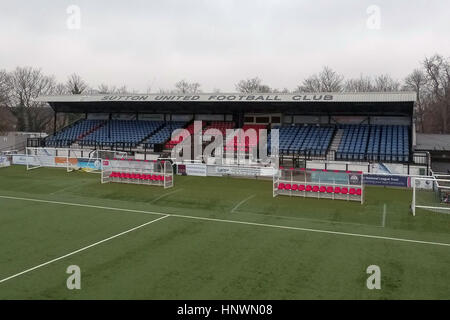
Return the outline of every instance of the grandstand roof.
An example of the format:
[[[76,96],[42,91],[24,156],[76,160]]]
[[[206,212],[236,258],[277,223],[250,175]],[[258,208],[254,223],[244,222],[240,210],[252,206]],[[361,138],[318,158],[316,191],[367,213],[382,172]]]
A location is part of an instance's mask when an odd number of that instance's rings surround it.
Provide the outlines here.
[[[109,112],[134,113],[138,112],[145,113],[210,113],[256,112],[279,112],[297,114],[322,114],[326,113],[339,114],[367,114],[412,115],[416,94],[412,92],[371,92],[367,93],[302,93],[288,94],[270,93],[266,94],[218,93],[183,94],[109,94],[87,95],[41,96],[35,100],[47,103],[57,112]]]
[[[236,93],[211,93],[189,94],[118,94],[76,95],[42,96],[37,98],[37,101],[48,102],[94,102],[115,101],[138,102],[148,101],[149,102],[161,102],[172,101],[188,103],[189,102],[243,102],[296,102],[416,102],[416,94],[413,92],[408,92],[379,92],[357,93],[297,93],[293,94],[265,93],[254,93],[250,94]]]
[[[450,135],[442,134],[429,134],[417,133],[416,138],[416,150],[433,151],[450,151]]]

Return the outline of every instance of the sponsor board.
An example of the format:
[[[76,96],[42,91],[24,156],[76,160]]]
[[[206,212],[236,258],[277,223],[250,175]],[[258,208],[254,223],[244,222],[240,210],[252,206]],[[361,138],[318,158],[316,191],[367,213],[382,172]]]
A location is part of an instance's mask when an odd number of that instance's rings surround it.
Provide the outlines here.
[[[254,167],[236,166],[208,166],[208,175],[220,176],[224,176],[228,175],[233,176],[273,176],[273,169],[271,168]]]
[[[72,165],[81,169],[83,169],[102,170],[102,163],[101,159],[78,158],[76,159],[71,157],[70,162]]]
[[[187,164],[186,163],[185,168],[186,175],[199,176],[207,176],[207,169],[206,164]]]
[[[45,156],[41,155],[37,156],[17,155],[13,155],[12,158],[12,163],[16,165],[29,165],[38,166],[55,167],[54,157],[52,156]]]
[[[400,187],[411,187],[411,177],[407,176],[395,175],[370,174],[365,174],[367,175],[364,175],[364,184],[369,185],[387,186]]]

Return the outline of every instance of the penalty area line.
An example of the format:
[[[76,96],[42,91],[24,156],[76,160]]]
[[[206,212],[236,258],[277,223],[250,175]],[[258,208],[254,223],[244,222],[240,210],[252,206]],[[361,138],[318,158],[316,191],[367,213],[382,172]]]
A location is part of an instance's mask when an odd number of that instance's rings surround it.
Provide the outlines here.
[[[161,217],[160,217],[153,220],[137,226],[117,234],[99,241],[64,255],[35,266],[13,275],[6,278],[0,280],[0,283],[2,283],[12,279],[40,268],[50,264],[68,257],[81,252],[98,245],[108,241],[126,234],[161,220],[170,216],[166,215]]]
[[[352,233],[328,230],[307,228],[298,227],[294,227],[279,225],[258,223],[235,220],[202,217],[158,212],[150,211],[127,209],[111,207],[100,206],[71,203],[27,198],[23,198],[0,195],[0,198],[29,201],[49,203],[62,205],[86,207],[108,210],[112,210],[129,212],[149,214],[164,216],[169,216],[189,219],[237,224],[256,226],[274,228],[289,230],[293,230],[326,234],[346,236],[383,240],[387,240],[401,242],[433,245],[450,247],[450,243],[436,242],[403,238],[391,237],[356,233]]]
[[[255,194],[251,195],[238,203],[234,206],[230,212],[233,213],[243,204],[254,197],[255,197]]]

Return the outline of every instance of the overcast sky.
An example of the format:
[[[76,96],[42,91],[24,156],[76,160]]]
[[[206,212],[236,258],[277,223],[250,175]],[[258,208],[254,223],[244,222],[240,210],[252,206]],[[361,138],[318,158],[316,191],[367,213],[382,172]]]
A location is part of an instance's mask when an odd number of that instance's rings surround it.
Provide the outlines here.
[[[172,88],[174,83],[181,79],[200,82],[205,93],[219,87],[223,92],[234,92],[237,80],[258,76],[271,87],[293,89],[304,77],[317,72],[326,64],[347,77],[390,73],[394,78],[402,79],[415,68],[424,57],[437,53],[450,57],[450,0],[381,0],[377,1],[353,0],[317,0],[311,1],[289,0],[132,0],[125,1],[60,0],[0,0],[0,69],[10,70],[18,66],[40,67],[46,73],[55,75],[62,82],[73,72],[80,74],[90,85],[95,86],[103,82],[144,92],[150,86],[154,92],[161,88]],[[75,30],[77,17],[66,12],[70,5],[77,5],[80,10],[80,28]],[[380,19],[376,20],[376,11],[367,9],[373,5],[379,7]]]

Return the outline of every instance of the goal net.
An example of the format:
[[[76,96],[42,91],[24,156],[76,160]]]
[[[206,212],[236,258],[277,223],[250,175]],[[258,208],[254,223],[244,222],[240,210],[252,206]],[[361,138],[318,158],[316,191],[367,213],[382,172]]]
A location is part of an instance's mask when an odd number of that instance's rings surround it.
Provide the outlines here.
[[[71,172],[80,170],[86,172],[101,173],[102,167],[102,160],[115,159],[127,159],[127,154],[126,152],[106,150],[93,150],[88,152],[85,150],[76,150],[68,149],[66,160],[67,172]]]
[[[31,170],[42,167],[57,167],[58,163],[55,160],[58,155],[58,149],[54,148],[38,148],[26,147],[26,160],[27,170]]]
[[[9,167],[11,164],[10,157],[5,155],[0,154],[0,168]]]
[[[101,183],[107,183],[114,182],[119,183],[123,183],[149,185],[161,186],[165,188],[173,187],[174,183],[173,176],[173,168],[171,162],[166,160],[155,160],[151,161],[147,160],[117,159],[110,160],[102,160]]]
[[[27,147],[26,150],[26,158],[27,170],[30,170],[42,167],[54,167],[65,168],[69,172],[77,170],[82,170],[88,172],[101,172],[102,159],[127,158],[127,153],[125,152],[106,150],[79,149],[65,148]]]
[[[413,181],[413,197],[411,207],[414,217],[419,210],[450,214],[450,176],[433,176],[429,177],[415,177]]]
[[[274,175],[273,184],[273,197],[280,195],[306,197],[324,199],[357,201],[362,204],[364,200],[363,172],[358,172],[331,170],[308,169],[302,168],[286,168],[280,167]]]

